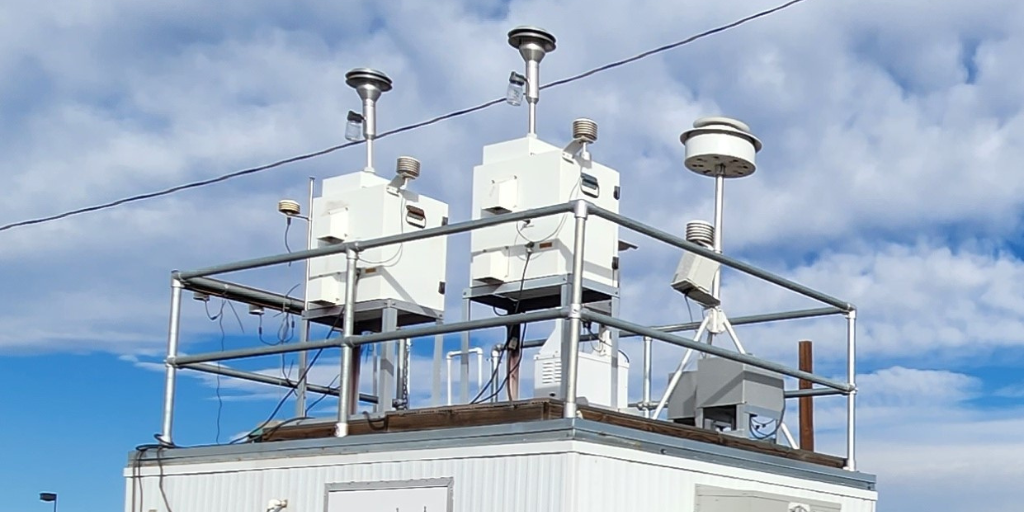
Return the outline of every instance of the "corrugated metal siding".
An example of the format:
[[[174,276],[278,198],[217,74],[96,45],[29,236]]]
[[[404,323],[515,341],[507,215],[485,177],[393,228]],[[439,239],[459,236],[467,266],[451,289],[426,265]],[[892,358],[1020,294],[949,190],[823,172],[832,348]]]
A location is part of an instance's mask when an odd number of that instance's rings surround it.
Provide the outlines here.
[[[695,486],[701,484],[740,490],[759,491],[842,504],[842,512],[874,512],[875,493],[847,487],[624,448],[569,441],[547,443],[398,451],[376,454],[331,455],[263,460],[240,460],[164,466],[164,487],[173,512],[261,512],[271,498],[288,499],[287,512],[323,512],[326,484],[333,483],[399,481],[452,477],[454,512],[618,512],[627,511],[676,512],[693,511]],[[133,510],[126,499],[127,512],[168,511],[158,490],[157,468],[145,468],[144,507]]]
[[[603,456],[580,454],[578,460],[577,472],[580,490],[577,511],[620,511],[624,510],[663,511],[692,511],[697,484],[740,490],[767,492],[800,498],[841,504],[843,512],[874,512],[874,501],[843,494],[842,487],[816,485],[812,487],[835,487],[832,493],[808,489],[800,480],[764,474],[752,478],[743,471],[721,467],[715,473],[624,460]]]
[[[454,478],[453,501],[457,504],[454,511],[551,511],[564,510],[564,478],[567,472],[567,457],[563,454],[484,457],[388,462],[370,462],[324,466],[311,466],[317,463],[316,458],[305,461],[308,465],[290,468],[233,470],[230,463],[221,464],[226,472],[164,476],[164,487],[173,512],[256,512],[264,510],[268,501],[274,498],[289,499],[289,512],[320,512],[324,510],[324,492],[327,483],[409,480],[445,477]],[[153,511],[166,512],[158,487],[158,478],[147,476],[153,473],[147,471],[143,512]],[[129,499],[126,510],[132,512]]]

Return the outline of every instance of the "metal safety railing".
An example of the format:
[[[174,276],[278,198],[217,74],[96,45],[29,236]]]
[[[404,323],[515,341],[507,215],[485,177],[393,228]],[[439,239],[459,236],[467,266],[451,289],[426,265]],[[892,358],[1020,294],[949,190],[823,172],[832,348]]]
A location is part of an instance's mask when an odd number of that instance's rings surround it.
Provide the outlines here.
[[[573,418],[577,413],[577,374],[579,344],[589,338],[581,334],[582,322],[594,322],[619,330],[622,337],[644,337],[643,407],[651,406],[651,341],[654,340],[727,359],[817,384],[822,387],[786,391],[786,398],[810,396],[845,395],[847,403],[846,446],[846,469],[855,470],[855,418],[856,308],[851,304],[746,263],[581,200],[369,240],[351,241],[329,246],[248,260],[191,271],[172,272],[172,290],[161,442],[172,446],[176,374],[178,369],[189,369],[286,387],[295,387],[296,383],[260,374],[230,369],[207,363],[262,356],[338,348],[341,352],[338,389],[308,385],[309,391],[339,396],[335,435],[341,437],[347,435],[354,400],[373,402],[376,397],[352,393],[353,349],[364,345],[560,319],[568,321],[563,372],[564,417]],[[847,380],[842,382],[750,355],[680,336],[673,333],[698,327],[697,322],[659,326],[645,326],[587,309],[583,303],[583,266],[587,221],[590,216],[596,216],[674,247],[694,253],[741,272],[823,303],[829,307],[740,317],[730,321],[733,326],[843,314],[847,320]],[[370,249],[435,237],[454,235],[492,226],[552,216],[571,213],[575,220],[569,297],[559,307],[487,318],[402,328],[395,331],[354,335],[356,266],[359,253]],[[182,290],[187,289],[298,314],[303,314],[303,301],[216,279],[209,276],[343,253],[347,261],[342,333],[340,337],[287,345],[265,346],[189,355],[178,355]],[[539,346],[540,340],[523,342],[523,348]]]

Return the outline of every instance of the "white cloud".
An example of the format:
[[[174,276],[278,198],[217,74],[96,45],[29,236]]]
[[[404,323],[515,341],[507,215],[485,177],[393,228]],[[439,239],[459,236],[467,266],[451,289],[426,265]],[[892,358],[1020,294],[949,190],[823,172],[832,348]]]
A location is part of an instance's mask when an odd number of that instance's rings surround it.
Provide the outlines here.
[[[980,358],[1021,345],[1024,267],[1012,248],[1020,223],[1024,182],[1013,170],[1022,157],[1024,89],[1013,73],[1023,45],[1024,7],[1018,2],[888,2],[872,0],[858,3],[812,2],[675,51],[574,84],[545,91],[540,106],[540,134],[556,142],[566,140],[571,119],[588,115],[602,126],[593,156],[623,172],[622,212],[680,234],[687,219],[711,217],[711,183],[684,170],[677,135],[699,115],[724,113],[745,119],[765,142],[757,175],[727,185],[726,250],[859,305],[859,356],[881,370],[861,379],[864,425],[864,451],[896,495],[921,497],[969,481],[991,510],[1009,509],[1006,487],[1020,472],[1018,443],[996,434],[1019,431],[1017,415],[987,418],[967,404],[981,392],[976,379],[956,373],[954,356]],[[560,47],[542,64],[545,81],[667,42],[770,6],[770,1],[722,2],[684,8],[670,2],[459,2],[427,5],[410,1],[346,8],[264,2],[135,2],[21,3],[1,6],[0,104],[0,223],[23,219],[206,177],[340,142],[345,112],[358,104],[343,78],[349,68],[370,64],[389,72],[397,86],[380,102],[381,130],[501,96],[508,71],[522,64],[504,40],[504,31],[519,23],[541,24],[557,34]],[[305,176],[324,177],[362,168],[362,151],[352,150],[202,190],[45,225],[0,233],[0,353],[104,351],[159,357],[166,334],[169,271],[282,251],[282,222],[272,208],[278,197],[304,197]],[[502,106],[378,143],[378,168],[387,170],[398,154],[413,154],[425,163],[417,188],[451,202],[452,220],[468,219],[470,174],[481,145],[523,134],[525,110]],[[650,324],[688,321],[684,303],[667,285],[678,254],[634,235],[642,250],[623,258],[627,281],[622,305],[627,316]],[[738,329],[746,345],[755,353],[795,364],[795,339],[812,338],[822,371],[842,374],[844,324],[839,318]],[[725,296],[729,314],[808,307],[811,303],[727,274]],[[465,239],[451,241],[449,320],[458,317],[458,292],[465,283]],[[186,301],[184,350],[198,350],[214,331],[192,301]],[[301,277],[301,267],[245,274],[246,281],[283,292]],[[660,384],[682,351],[658,345],[655,377]],[[623,344],[634,361],[632,396],[638,396],[639,348],[635,340]],[[987,458],[1000,470],[989,482],[978,481]],[[228,389],[238,396],[266,393],[262,387]],[[921,419],[901,427],[894,418],[903,414]],[[1014,398],[1020,391],[1010,385],[996,394]],[[523,364],[525,390],[533,364]],[[315,378],[332,378],[329,364]]]

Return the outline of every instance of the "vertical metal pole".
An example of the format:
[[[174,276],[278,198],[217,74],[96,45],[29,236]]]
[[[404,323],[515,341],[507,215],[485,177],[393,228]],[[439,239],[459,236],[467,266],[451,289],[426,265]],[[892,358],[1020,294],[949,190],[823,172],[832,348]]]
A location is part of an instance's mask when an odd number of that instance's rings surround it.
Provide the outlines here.
[[[715,206],[713,239],[714,251],[720,254],[723,252],[723,241],[722,233],[724,220],[724,164],[720,164],[715,180]],[[707,339],[708,344],[713,344],[716,331],[719,329],[719,324],[718,317],[721,313],[720,307],[715,307],[708,314],[713,318],[712,325],[708,330]],[[721,300],[721,290],[722,270],[720,266],[716,271],[714,280],[712,286],[712,294],[715,299]],[[701,358],[706,357],[706,354],[701,354]]]
[[[715,188],[714,241],[714,251],[720,254],[723,252],[723,247],[722,236],[724,212],[724,176],[719,172],[715,179]],[[716,277],[713,283],[713,287],[712,294],[716,299],[720,299],[721,275],[721,268],[716,273]]]
[[[855,440],[855,402],[856,390],[855,386],[856,346],[856,309],[847,313],[848,323],[848,366],[847,370],[848,382],[854,388],[847,396],[847,462],[846,469],[852,471],[856,471]]]
[[[434,341],[433,364],[432,397],[432,404],[434,407],[441,405],[441,366],[444,355],[444,335],[436,335]],[[450,386],[449,382],[449,387],[448,404],[451,405]],[[450,380],[450,365],[449,363],[448,374]],[[442,322],[438,320],[438,325]]]
[[[584,265],[584,250],[586,223],[588,215],[588,207],[586,201],[580,200],[575,203],[575,231],[571,280],[572,286],[569,319],[569,335],[566,349],[568,353],[567,364],[563,372],[565,390],[564,397],[565,401],[564,418],[575,418],[577,411],[577,404],[576,400],[580,335],[581,329],[582,288]]]
[[[470,332],[466,331],[461,334],[460,377],[460,403],[464,404],[469,402],[469,378],[470,374],[469,361],[470,337]],[[469,321],[471,318],[471,300],[467,297],[463,299],[463,321]]]
[[[536,124],[537,104],[535,101],[531,101],[529,98],[527,99],[529,112],[528,131],[528,135],[536,135]]]
[[[619,382],[621,369],[620,366],[620,356],[619,333],[618,329],[605,326],[610,335],[610,349],[612,354],[611,377],[611,397],[613,407],[617,409],[621,407],[628,407],[628,397],[624,396],[619,396]],[[617,294],[611,298],[611,316],[615,317],[619,317],[619,299]],[[616,269],[615,273],[619,272]]]
[[[306,412],[307,382],[308,351],[300,351],[298,355],[299,363],[299,379],[296,392],[296,417],[304,417]],[[305,262],[305,281],[303,285],[304,294],[303,303],[303,316],[300,326],[300,343],[307,343],[309,338],[310,321],[305,317],[305,313],[308,308],[308,285],[311,273],[311,261],[307,258]],[[313,249],[313,208],[315,177],[309,177],[307,220],[307,249]]]
[[[396,391],[396,409],[403,410],[407,408],[408,402],[408,377],[409,347],[406,339],[398,340],[397,357],[398,369],[396,373],[397,378]]]
[[[355,294],[357,263],[357,252],[351,248],[346,251],[347,258],[345,299],[343,325],[343,334],[341,346],[341,359],[340,363],[338,417],[335,433],[335,437],[344,437],[348,435],[349,420],[352,407],[352,393],[353,385],[350,373],[352,369],[353,349],[352,345],[344,340],[354,334],[355,310]]]
[[[398,366],[396,355],[396,341],[389,341],[376,344],[381,351],[378,391],[378,412],[391,410],[394,406],[394,400],[396,396],[396,379]],[[398,310],[390,304],[383,311],[381,332],[395,332],[398,328]]]
[[[452,405],[452,381],[451,358],[446,356],[446,365],[447,387],[447,405]]]
[[[814,451],[813,401],[813,397],[808,397],[799,398],[799,434],[800,448],[809,451]],[[813,356],[812,341],[799,341],[799,369],[809,373],[813,373]],[[799,389],[812,389],[812,382],[800,379],[798,385]]]
[[[516,401],[519,397],[519,384],[520,366],[522,358],[521,341],[522,324],[514,324],[506,327],[507,335],[506,351],[508,356],[506,359],[507,380],[506,393],[510,401]]]
[[[380,368],[380,352],[381,344],[373,344],[372,347],[373,352],[372,371],[372,392],[374,396],[378,398],[378,403],[373,405],[374,412],[380,412],[383,410],[381,407],[379,380]]]
[[[484,353],[482,348],[478,348],[477,356],[478,354],[477,363],[477,394],[483,385],[483,355]]]
[[[491,398],[490,402],[498,402],[497,384],[497,376],[499,369],[499,359],[501,355],[501,351],[497,346],[492,349],[491,356],[491,373],[495,378],[491,380],[490,390]]]
[[[651,410],[650,410],[651,386],[652,360],[652,338],[645,336],[643,339],[643,370],[642,393],[642,405],[645,418],[650,418]]]
[[[165,391],[162,428],[160,439],[164,445],[173,445],[172,433],[176,378],[176,369],[171,360],[177,355],[179,340],[180,310],[183,285],[178,279],[172,277],[171,284],[172,292],[168,336],[168,344],[167,359],[165,363]]]
[[[373,142],[376,137],[376,122],[375,99],[367,98],[363,100],[363,115],[364,119],[363,123],[366,152],[366,167],[364,170],[368,172],[374,172],[373,159]]]

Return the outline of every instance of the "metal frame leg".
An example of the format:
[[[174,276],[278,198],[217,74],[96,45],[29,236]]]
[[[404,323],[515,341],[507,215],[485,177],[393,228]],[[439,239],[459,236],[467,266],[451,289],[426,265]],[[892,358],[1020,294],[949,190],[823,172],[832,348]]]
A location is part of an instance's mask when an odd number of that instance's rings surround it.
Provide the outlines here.
[[[441,367],[444,356],[444,335],[436,335],[434,340],[433,363],[432,398],[432,406],[441,406]],[[448,401],[450,406],[451,397],[449,385]],[[442,324],[441,320],[437,320],[437,325]],[[450,376],[450,367],[448,373]]]
[[[395,408],[401,410],[409,409],[409,372],[411,345],[409,339],[403,339],[398,341],[397,346],[397,357],[398,369],[396,373],[396,391]]]
[[[511,402],[519,399],[519,383],[520,367],[522,359],[522,324],[513,324],[506,327],[506,378],[506,394]]]
[[[673,374],[664,393],[651,417],[658,418],[665,407],[669,398],[674,391],[682,375],[684,369],[693,354],[693,349],[687,349],[679,365]],[[698,341],[707,327],[711,317],[709,315],[704,318],[695,334],[694,339]]]
[[[610,394],[612,407],[616,410],[620,410],[620,400],[625,404],[629,397],[618,397],[619,389],[620,358],[619,345],[619,329],[608,327],[611,336],[610,349],[612,354],[611,377],[611,392]],[[619,298],[614,295],[611,299],[611,316],[615,317],[619,317]]]
[[[499,359],[501,356],[501,351],[496,345],[491,352],[491,375],[495,377],[490,382],[489,392],[491,396],[490,400],[493,404],[499,401],[497,389],[498,384],[497,379],[498,372],[500,371],[500,366]]]
[[[351,377],[351,373],[353,366],[353,346],[345,339],[354,335],[355,311],[355,294],[357,263],[357,253],[353,248],[346,251],[347,259],[344,315],[343,322],[343,336],[341,344],[341,354],[339,384],[338,418],[335,431],[335,437],[344,437],[348,435],[349,420],[352,407],[352,395],[353,383]]]
[[[568,321],[569,327],[567,366],[563,369],[563,380],[565,404],[563,414],[564,418],[575,418],[577,411],[577,404],[576,400],[581,324],[582,298],[582,286],[584,266],[584,249],[588,204],[581,200],[575,203],[574,213],[575,219],[575,227],[571,287],[571,301]]]
[[[298,370],[299,379],[296,391],[296,417],[304,417],[306,413],[307,387],[307,370],[309,355],[307,351],[301,351],[298,355]],[[300,325],[300,343],[305,343],[309,341],[310,321],[304,317],[309,305],[308,298],[308,285],[311,274],[311,259],[306,258],[304,262],[305,267],[304,271],[303,296],[303,315]],[[307,250],[314,249],[313,228],[313,208],[315,177],[309,177],[309,184],[307,210]]]
[[[176,277],[172,277],[171,284],[171,302],[168,333],[168,345],[167,358],[165,362],[165,392],[161,433],[160,440],[163,445],[173,445],[172,431],[176,381],[176,368],[172,361],[177,355],[179,340],[180,310],[183,285]]]
[[[645,336],[643,339],[643,374],[641,407],[645,418],[651,418],[650,401],[651,396],[652,358],[652,338]]]
[[[855,368],[856,362],[856,310],[852,310],[847,314],[848,324],[848,383],[853,388],[847,396],[847,460],[846,469],[850,471],[856,471],[856,466],[855,439],[856,415],[855,400],[857,391],[855,385],[856,372]]]
[[[397,370],[395,354],[396,342],[391,341],[377,344],[380,349],[378,380],[378,402],[375,412],[384,412],[392,409],[394,400],[396,396],[395,389]],[[391,332],[397,330],[397,310],[392,307],[385,307],[382,312],[382,319],[381,332]]]
[[[462,353],[460,360],[460,403],[468,403],[470,399],[469,394],[469,378],[470,374],[469,365],[470,333],[469,331],[461,333],[461,344],[460,349]],[[467,296],[463,300],[463,321],[469,321],[471,318],[471,308],[472,302]]]

